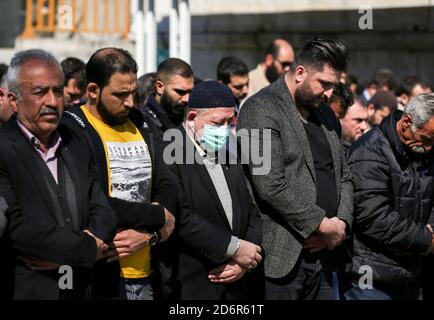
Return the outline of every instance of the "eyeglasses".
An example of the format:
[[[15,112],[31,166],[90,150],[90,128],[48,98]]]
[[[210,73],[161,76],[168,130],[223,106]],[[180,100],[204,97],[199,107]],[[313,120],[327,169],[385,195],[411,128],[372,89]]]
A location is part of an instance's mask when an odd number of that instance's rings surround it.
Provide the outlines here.
[[[289,68],[293,63],[294,62],[287,61],[283,61],[283,62],[278,60],[277,58],[276,61],[278,61],[281,65],[283,69]]]

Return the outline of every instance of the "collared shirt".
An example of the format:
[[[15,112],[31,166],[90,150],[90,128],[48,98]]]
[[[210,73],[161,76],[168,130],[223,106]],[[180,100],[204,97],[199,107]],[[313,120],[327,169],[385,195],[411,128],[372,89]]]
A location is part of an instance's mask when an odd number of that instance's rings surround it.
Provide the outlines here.
[[[18,125],[25,136],[40,156],[44,162],[47,166],[57,184],[58,182],[57,168],[58,160],[57,151],[60,145],[62,140],[56,131],[52,134],[50,138],[50,142],[48,146],[48,149],[46,154],[42,151],[41,144],[40,140],[35,137],[18,119],[17,121]]]

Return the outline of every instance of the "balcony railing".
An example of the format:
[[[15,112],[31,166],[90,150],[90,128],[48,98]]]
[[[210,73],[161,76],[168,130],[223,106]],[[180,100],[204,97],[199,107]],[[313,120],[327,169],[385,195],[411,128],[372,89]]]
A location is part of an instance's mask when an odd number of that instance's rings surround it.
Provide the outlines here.
[[[84,33],[107,34],[116,35],[127,38],[130,28],[130,0],[26,0],[26,13],[25,30],[20,36],[24,38],[32,38],[40,35],[61,32]]]

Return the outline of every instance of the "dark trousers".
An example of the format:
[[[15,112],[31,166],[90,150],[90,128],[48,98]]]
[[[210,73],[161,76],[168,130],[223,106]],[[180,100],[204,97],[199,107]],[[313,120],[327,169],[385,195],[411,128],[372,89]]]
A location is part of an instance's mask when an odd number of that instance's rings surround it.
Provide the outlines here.
[[[303,250],[297,263],[290,273],[285,277],[277,279],[265,278],[265,300],[333,300],[333,278],[332,273],[324,270],[318,255],[307,253],[309,252]]]

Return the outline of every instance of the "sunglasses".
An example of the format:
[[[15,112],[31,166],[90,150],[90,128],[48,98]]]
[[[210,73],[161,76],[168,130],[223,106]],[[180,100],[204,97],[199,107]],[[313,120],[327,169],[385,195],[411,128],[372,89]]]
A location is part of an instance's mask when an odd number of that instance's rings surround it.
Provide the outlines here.
[[[288,68],[293,64],[293,62],[285,61],[283,61],[283,62],[276,59],[276,61],[278,61],[281,65],[283,69]]]

